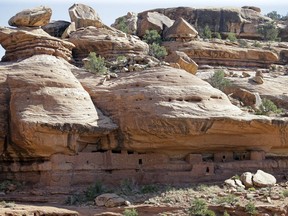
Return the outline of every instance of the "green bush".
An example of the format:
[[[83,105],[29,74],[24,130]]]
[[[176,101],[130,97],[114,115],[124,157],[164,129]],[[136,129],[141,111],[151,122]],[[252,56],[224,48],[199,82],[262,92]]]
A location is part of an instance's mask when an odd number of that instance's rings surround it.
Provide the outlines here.
[[[231,84],[229,80],[225,78],[225,72],[222,70],[218,70],[214,72],[213,76],[208,79],[208,81],[213,87],[218,89],[222,91],[224,91],[225,88],[230,86]]]
[[[125,209],[125,211],[123,213],[124,216],[138,216],[138,213],[136,209]]]
[[[211,210],[209,210],[205,200],[196,198],[191,204],[191,206],[188,210],[189,215],[194,216],[215,216],[216,214]]]
[[[144,41],[149,44],[161,44],[162,41],[161,38],[160,34],[155,30],[146,30],[145,35],[143,37]]]
[[[235,33],[229,32],[227,36],[227,39],[232,42],[235,42],[237,40],[236,35]]]
[[[100,56],[98,57],[97,57],[95,52],[90,52],[88,56],[88,61],[85,65],[85,68],[89,71],[93,73],[99,74],[103,74],[107,72],[108,70],[105,63],[105,58]]]
[[[245,209],[246,213],[251,214],[249,215],[254,215],[258,214],[258,212],[256,208],[254,203],[253,202],[249,202],[249,203],[245,205]]]
[[[145,185],[141,187],[141,193],[145,193],[143,194],[149,193],[153,193],[158,191],[158,190],[157,186],[153,185]]]
[[[152,43],[154,44],[149,45],[149,54],[160,60],[163,60],[166,55],[168,54],[166,48],[156,43]]]
[[[212,33],[208,25],[206,25],[203,30],[203,35],[202,35],[204,39],[211,39],[212,37]]]
[[[223,214],[223,216],[230,216],[230,215],[226,210]]]
[[[247,48],[249,46],[247,41],[244,39],[239,39],[238,42],[240,46],[240,47],[245,48]]]
[[[283,17],[281,15],[276,12],[278,11],[272,11],[268,13],[267,12],[266,16],[274,20],[279,20]]]
[[[93,201],[96,197],[102,193],[106,192],[105,191],[105,190],[102,184],[100,183],[102,182],[96,182],[95,184],[88,187],[84,192],[85,196],[87,201]]]
[[[253,46],[259,48],[263,47],[262,46],[262,44],[258,41],[254,41]]]
[[[258,115],[268,115],[272,113],[277,114],[278,114],[282,113],[282,109],[280,109],[270,100],[265,98],[262,100],[262,104],[259,106],[259,110],[255,113]]]
[[[126,18],[124,17],[120,17],[118,20],[117,28],[121,31],[125,33],[128,33],[129,30],[127,25],[126,22]]]
[[[259,25],[257,29],[258,32],[262,37],[265,41],[275,41],[277,39],[279,32],[279,30],[277,28],[275,23],[273,22],[269,22],[262,25]]]
[[[239,200],[238,197],[233,194],[228,194],[228,195],[223,197],[219,197],[216,202],[221,205],[225,205],[226,204],[231,205],[231,206],[236,204]]]
[[[221,39],[222,39],[221,34],[219,32],[215,32],[214,34],[214,38]]]
[[[284,190],[283,190],[282,194],[284,197],[288,197],[288,190],[286,189]]]

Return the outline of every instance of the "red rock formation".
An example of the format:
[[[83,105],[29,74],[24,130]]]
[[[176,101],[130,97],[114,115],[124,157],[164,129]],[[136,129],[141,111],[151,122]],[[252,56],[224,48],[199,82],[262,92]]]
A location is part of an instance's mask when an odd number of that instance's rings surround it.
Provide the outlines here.
[[[71,62],[72,50],[74,45],[70,43],[51,36],[45,32],[40,28],[20,28],[16,29],[8,28],[0,28],[0,43],[6,51],[4,57],[3,55],[2,61],[14,61],[30,57],[34,55],[43,54],[53,55],[64,59]]]

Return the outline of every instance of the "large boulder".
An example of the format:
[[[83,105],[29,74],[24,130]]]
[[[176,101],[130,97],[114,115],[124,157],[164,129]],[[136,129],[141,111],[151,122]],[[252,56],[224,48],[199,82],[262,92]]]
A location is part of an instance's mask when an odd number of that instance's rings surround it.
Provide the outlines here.
[[[253,179],[253,184],[258,187],[265,187],[272,186],[276,184],[276,178],[272,175],[261,170],[256,170],[258,171],[254,174]]]
[[[143,12],[139,14],[138,15],[138,20],[137,35],[141,37],[144,36],[147,30],[155,30],[159,33],[161,34],[164,29],[172,26],[174,22],[174,20],[172,20],[168,17],[160,13],[156,12]]]
[[[10,18],[8,22],[10,26],[23,27],[34,27],[43,26],[49,23],[52,13],[52,12],[51,8],[43,6],[42,6],[31,9],[27,9],[22,11],[18,13],[14,16]]]
[[[95,149],[99,147],[101,137],[106,137],[109,133],[118,127],[99,110],[95,107],[89,95],[74,76],[71,72],[71,65],[62,59],[46,55],[37,55],[15,64],[6,64],[1,66],[1,70],[6,71],[8,84],[10,93],[10,130],[14,130],[10,137],[11,142],[7,147],[6,151],[10,156],[33,157],[48,157],[55,153],[74,154],[81,150],[86,141],[90,144],[94,143]]]
[[[100,55],[106,58],[110,58],[119,56],[124,55],[144,55],[148,54],[149,46],[138,38],[134,36],[128,35],[118,30],[111,28],[112,29],[104,28],[97,28],[91,26],[84,29],[80,29],[70,34],[69,41],[75,45],[73,52],[74,57],[77,63],[81,63],[83,58],[86,58],[90,52],[95,52]]]
[[[117,18],[113,24],[111,26],[117,29],[122,30],[126,29],[127,31],[125,33],[131,34],[135,35],[137,31],[137,24],[138,18],[137,14],[132,12],[128,12],[127,15]]]
[[[69,8],[69,13],[71,21],[71,22],[75,22],[76,28],[77,29],[83,27],[93,26],[99,28],[103,26],[103,24],[99,16],[95,10],[89,6],[82,4],[75,4]]]
[[[42,29],[50,35],[54,37],[62,38],[61,37],[62,35],[67,28],[70,24],[70,22],[59,20],[57,21],[53,21],[44,26],[42,26]]]
[[[108,80],[101,86],[101,78],[96,79],[83,73],[78,73],[77,77],[91,96],[96,105],[118,124],[121,138],[119,145],[125,149],[138,152],[160,152],[175,155],[182,153],[186,156],[189,152],[200,153],[218,151],[248,151],[254,149],[269,151],[272,147],[287,149],[287,145],[283,136],[287,137],[288,128],[284,120],[277,119],[277,122],[267,117],[244,114],[240,109],[232,105],[224,93],[212,87],[206,82],[185,71],[168,67],[156,67],[139,72],[119,73],[118,79]]]
[[[246,188],[250,188],[254,186],[253,183],[253,176],[255,175],[250,172],[246,172],[242,174],[240,178],[242,182],[245,186]]]
[[[68,61],[71,61],[73,44],[71,43],[51,36],[42,29],[40,28],[24,28],[18,29],[6,28],[0,27],[0,43],[6,51],[4,56],[2,57],[2,61],[14,61],[27,58],[33,56],[33,55],[44,54],[60,57]]]

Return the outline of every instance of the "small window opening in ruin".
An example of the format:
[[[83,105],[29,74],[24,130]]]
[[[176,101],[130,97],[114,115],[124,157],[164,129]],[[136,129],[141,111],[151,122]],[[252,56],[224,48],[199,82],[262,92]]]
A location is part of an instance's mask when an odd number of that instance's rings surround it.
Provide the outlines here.
[[[142,159],[139,159],[138,162],[139,165],[143,164],[142,163]]]
[[[226,157],[224,154],[222,158],[223,159],[224,159],[225,161]]]
[[[102,153],[107,152],[107,150],[97,149],[99,150],[94,151],[96,150],[92,151],[93,152],[98,152]]]
[[[209,167],[206,168],[206,173],[209,173],[210,171]]]
[[[121,150],[112,150],[112,153],[121,154]]]
[[[244,155],[243,153],[242,158],[245,159],[246,157],[245,153]]]
[[[87,159],[86,164],[89,164],[89,161]]]
[[[135,152],[131,151],[127,151],[128,154],[133,154]]]

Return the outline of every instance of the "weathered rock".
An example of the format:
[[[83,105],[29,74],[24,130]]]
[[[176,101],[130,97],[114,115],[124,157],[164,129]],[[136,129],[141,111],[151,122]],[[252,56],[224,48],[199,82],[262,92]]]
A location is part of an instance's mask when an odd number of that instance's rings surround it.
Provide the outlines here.
[[[54,37],[62,38],[61,37],[62,35],[67,28],[70,24],[70,22],[59,20],[60,21],[55,21],[51,22],[44,26],[42,26],[42,29],[50,35]]]
[[[122,27],[123,29],[123,24],[127,27],[127,31],[126,33],[135,35],[137,31],[137,26],[138,16],[137,14],[132,12],[128,12],[127,15],[117,18],[113,24],[111,26],[117,29],[121,30]]]
[[[48,206],[41,206],[25,205],[21,205],[17,204],[16,206],[10,207],[0,208],[0,215],[18,216],[21,215],[45,215],[50,216],[48,215],[67,216],[79,216],[78,212],[65,209],[61,208],[52,207]]]
[[[232,105],[225,94],[220,91],[213,88],[207,83],[184,71],[167,67],[157,67],[139,72],[127,73],[119,73],[118,78],[107,82],[103,85],[99,85],[101,79],[95,79],[84,74],[77,75],[78,79],[90,94],[95,104],[116,122],[120,126],[119,130],[123,139],[121,143],[121,147],[132,151],[143,152],[151,151],[156,152],[164,152],[170,155],[181,154],[187,155],[188,152],[199,153],[215,151],[221,151],[225,148],[226,151],[244,151],[251,148],[261,150],[268,152],[272,148],[278,148],[287,149],[286,144],[282,136],[287,137],[287,128],[284,118],[283,120],[277,119],[277,123],[271,119],[263,116],[247,115],[243,113],[240,109]]]
[[[123,32],[113,29],[90,27],[84,29],[80,29],[70,34],[69,41],[75,45],[73,52],[76,62],[81,63],[82,59],[88,56],[89,52],[95,52],[100,55],[106,58],[116,57],[123,55],[148,55],[149,46],[145,43],[135,37],[130,35],[126,36]]]
[[[272,186],[276,184],[276,178],[272,175],[261,170],[256,170],[258,171],[254,174],[253,179],[253,185],[257,186],[258,187],[265,187]]]
[[[250,9],[255,11],[259,13],[261,13],[261,9],[259,7],[251,6],[244,6],[241,8],[246,9]]]
[[[166,16],[157,12],[143,12],[139,14],[138,15],[138,20],[137,35],[141,37],[144,36],[146,31],[149,30],[155,30],[159,32],[160,34],[166,28],[168,28],[172,26],[174,22],[174,21],[169,18]]]
[[[245,187],[241,181],[242,180],[236,179],[235,178],[235,182],[236,186],[241,188],[245,188]]]
[[[164,32],[164,38],[167,40],[172,40],[189,41],[197,37],[198,33],[196,29],[185,20],[181,17],[177,19],[172,26],[165,31]]]
[[[267,67],[273,63],[278,62],[279,58],[277,54],[267,50],[254,49],[234,47],[232,46],[210,42],[198,41],[192,41],[190,42],[164,42],[163,44],[169,52],[176,51],[180,51],[184,52],[199,65],[202,64],[230,66],[234,66],[238,67],[241,66],[262,67]]]
[[[111,193],[105,193],[107,194],[103,194],[96,197],[95,200],[96,205],[98,206],[113,207],[124,205],[125,205],[125,199],[115,194]]]
[[[103,24],[99,16],[94,9],[86,5],[82,4],[75,4],[69,8],[69,13],[71,21],[71,22],[75,22],[76,29],[83,27],[93,26],[98,28],[103,27]]]
[[[52,13],[52,12],[51,8],[42,6],[31,9],[27,9],[20,12],[15,15],[16,16],[11,17],[9,21],[8,22],[10,26],[23,27],[34,27],[43,26],[49,23]]]
[[[118,127],[107,117],[106,117],[94,106],[88,93],[84,90],[79,82],[73,75],[69,66],[64,60],[58,59],[52,56],[42,55],[37,55],[16,64],[4,65],[1,69],[7,72],[13,70],[13,73],[9,73],[7,80],[10,91],[10,128],[14,130],[11,136],[11,145],[8,145],[7,151],[11,155],[19,155],[31,157],[47,157],[55,153],[72,154],[78,152],[80,148],[79,142],[85,143],[88,140],[95,145],[99,145],[99,138],[104,137]]]
[[[253,187],[253,179],[252,181],[253,177],[253,174],[250,172],[246,172],[242,174],[240,178],[242,182],[245,186],[246,188],[250,188]]]
[[[264,82],[264,81],[263,77],[259,76],[256,76],[252,78],[253,81],[258,84],[263,84]]]
[[[51,36],[40,28],[23,28],[19,29],[3,28],[0,27],[0,43],[6,51],[4,56],[2,57],[2,61],[14,61],[27,58],[35,55],[42,54],[53,55],[57,57],[60,57],[68,61],[71,61],[73,44],[59,39]]]
[[[71,33],[76,31],[76,29],[75,22],[72,22],[65,30],[62,35],[61,38],[64,39],[70,37]]]
[[[237,186],[234,180],[235,179],[228,179],[224,181],[224,184],[229,187],[233,188],[237,188]]]
[[[176,51],[168,55],[165,59],[165,61],[179,65],[179,68],[183,69],[192,74],[196,74],[198,67],[198,65],[189,57],[183,52]]]
[[[250,74],[246,72],[242,72],[242,76],[245,78],[250,77],[252,76]]]
[[[7,145],[9,130],[8,126],[9,118],[8,120],[9,112],[9,89],[6,81],[7,77],[7,74],[5,70],[2,70],[0,67],[0,102],[1,100],[0,107],[0,155],[2,154],[5,148],[6,143]]]
[[[254,93],[242,88],[238,88],[234,86],[227,86],[229,87],[225,88],[225,93],[231,95],[231,97],[238,100],[242,102],[244,106],[258,107],[262,102],[260,97],[258,93]]]
[[[212,32],[219,32],[221,33],[234,32],[238,37],[258,39],[261,38],[257,31],[258,24],[271,21],[271,19],[262,15],[254,8],[248,7],[250,8],[198,8],[182,7],[173,8],[157,9],[148,12],[157,12],[163,14],[173,20],[177,20],[180,16],[193,26],[197,26],[198,31],[202,29],[207,25],[208,25]],[[142,13],[148,13],[147,12]]]

